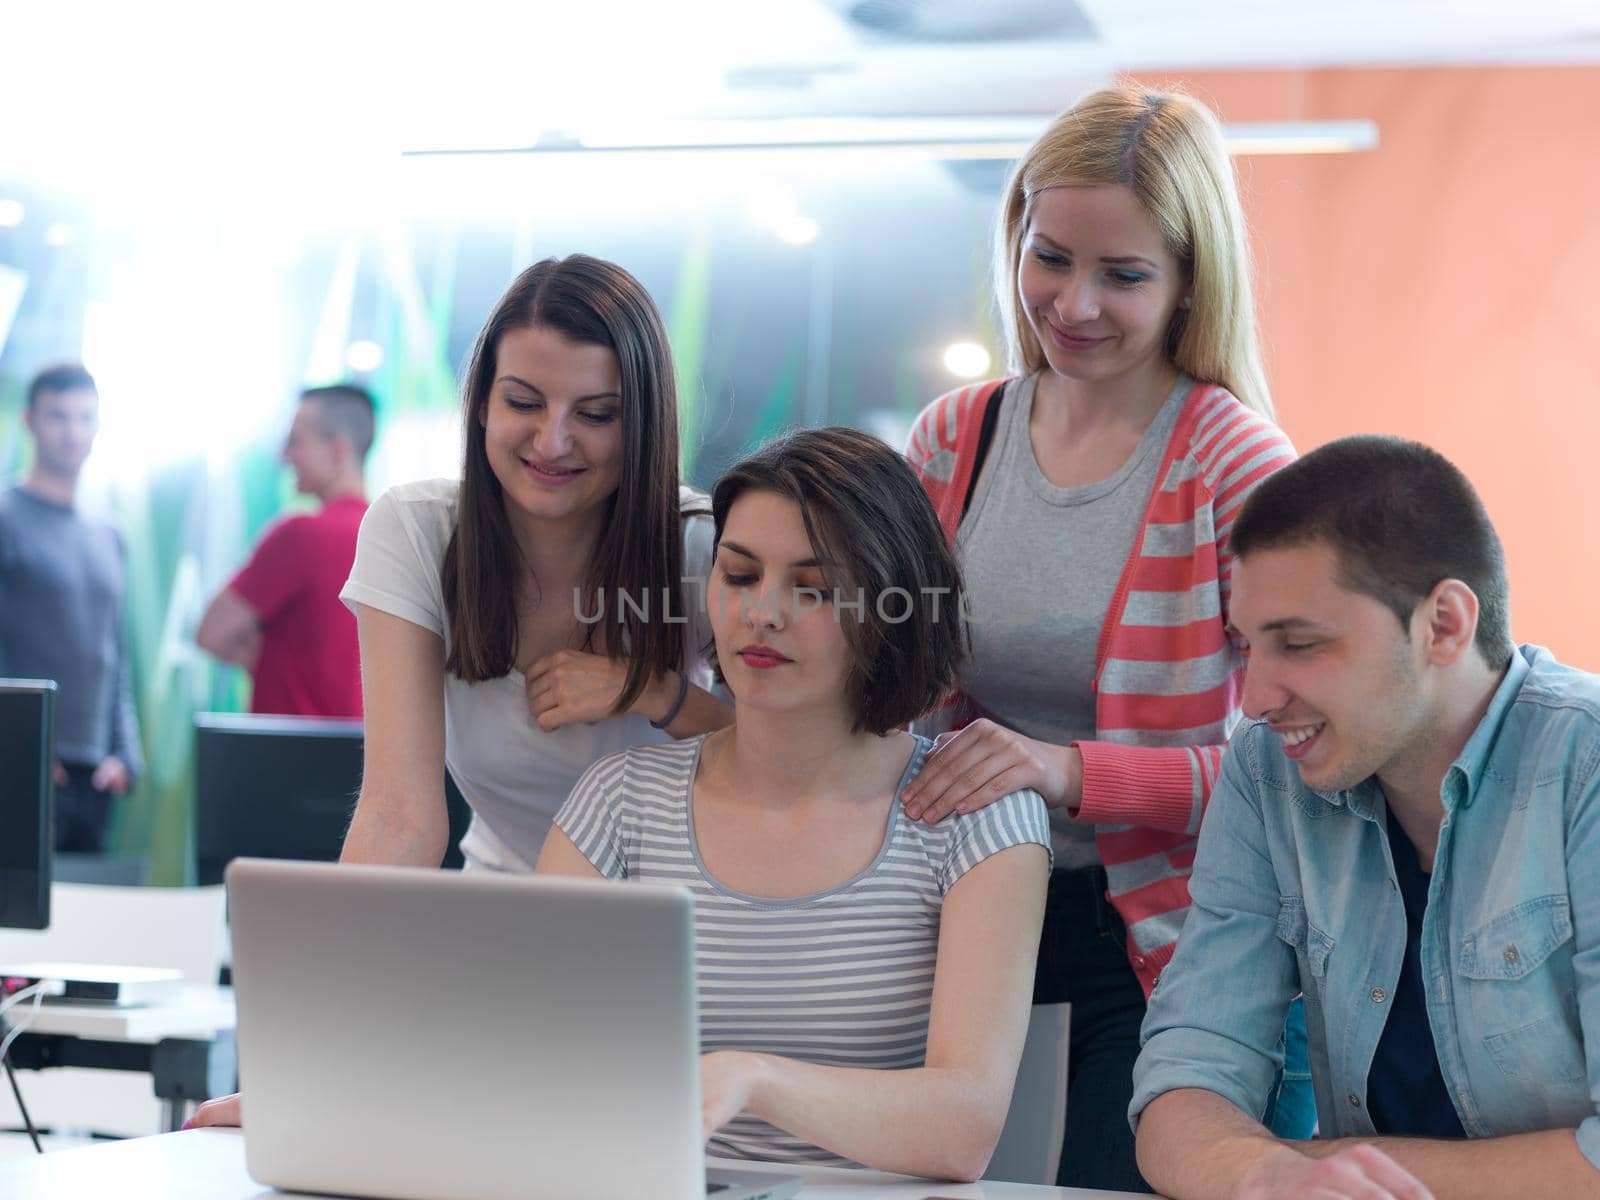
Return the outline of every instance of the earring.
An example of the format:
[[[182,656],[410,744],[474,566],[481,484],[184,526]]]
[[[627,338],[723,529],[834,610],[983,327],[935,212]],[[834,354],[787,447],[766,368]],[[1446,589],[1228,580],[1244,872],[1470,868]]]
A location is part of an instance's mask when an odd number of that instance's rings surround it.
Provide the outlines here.
[[[1183,309],[1187,309],[1191,308],[1192,296],[1185,296],[1180,301],[1179,307]]]

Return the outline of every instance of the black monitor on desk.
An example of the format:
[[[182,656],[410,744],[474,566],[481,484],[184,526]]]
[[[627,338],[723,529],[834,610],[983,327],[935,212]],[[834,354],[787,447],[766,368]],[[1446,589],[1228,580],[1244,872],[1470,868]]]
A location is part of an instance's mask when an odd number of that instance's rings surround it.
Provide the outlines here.
[[[240,714],[201,713],[196,715],[196,799],[195,832],[197,882],[202,885],[221,883],[227,862],[240,856],[332,861],[338,858],[353,812],[362,777],[363,733],[361,721]],[[471,814],[449,776],[444,783],[451,830],[443,867],[459,867],[462,861],[457,845]]]
[[[53,709],[56,686],[53,681],[0,679],[0,927],[43,929],[49,925],[53,851],[54,753]]]

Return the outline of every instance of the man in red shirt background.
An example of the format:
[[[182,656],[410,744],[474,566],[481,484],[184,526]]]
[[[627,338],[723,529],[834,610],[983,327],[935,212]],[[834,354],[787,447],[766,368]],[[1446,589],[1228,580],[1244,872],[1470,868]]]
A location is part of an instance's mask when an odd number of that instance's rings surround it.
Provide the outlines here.
[[[337,385],[302,392],[282,454],[295,473],[297,490],[322,502],[317,513],[288,516],[268,528],[246,564],[210,603],[196,632],[196,644],[219,659],[244,667],[253,677],[251,712],[330,717],[362,716],[357,628],[353,615],[338,598],[354,559],[358,529],[367,506],[363,466],[374,435],[374,403],[368,391],[354,385]]]

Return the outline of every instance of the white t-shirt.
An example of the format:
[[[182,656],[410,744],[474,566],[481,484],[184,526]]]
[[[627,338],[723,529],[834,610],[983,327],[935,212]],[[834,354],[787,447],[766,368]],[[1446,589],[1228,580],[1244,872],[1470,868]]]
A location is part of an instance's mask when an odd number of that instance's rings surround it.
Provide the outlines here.
[[[473,685],[445,672],[445,762],[475,816],[460,846],[469,866],[516,872],[530,872],[554,818],[580,776],[599,759],[626,748],[672,740],[641,716],[626,716],[544,732],[529,711],[523,674],[514,670],[505,676]],[[340,597],[348,606],[363,604],[419,625],[450,643],[439,570],[456,521],[458,482],[438,479],[398,485],[372,503],[361,524],[354,564]],[[703,596],[712,558],[714,527],[709,515],[684,517],[684,578],[703,581],[683,588],[688,620],[683,625],[690,682],[709,688],[712,679],[702,651],[712,642]],[[701,495],[686,487],[679,492],[682,507],[707,507]],[[604,619],[616,620],[609,607]]]

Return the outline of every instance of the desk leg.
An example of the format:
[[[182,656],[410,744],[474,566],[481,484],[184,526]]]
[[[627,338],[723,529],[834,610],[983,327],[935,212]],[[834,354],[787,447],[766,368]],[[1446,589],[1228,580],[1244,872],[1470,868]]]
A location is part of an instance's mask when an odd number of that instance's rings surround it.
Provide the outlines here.
[[[199,1102],[237,1090],[237,1063],[236,1040],[232,1030],[217,1032],[213,1040],[167,1039],[157,1043],[153,1049],[150,1066],[154,1093],[164,1102],[168,1131],[180,1129],[188,1102]]]
[[[237,1091],[237,1043],[232,1030],[222,1030],[210,1040],[171,1038],[154,1043],[111,1042],[52,1034],[22,1034],[13,1045],[10,1058],[14,1067],[38,1070],[57,1067],[79,1067],[147,1072],[151,1075],[154,1094],[163,1102],[167,1130],[177,1130],[182,1124],[186,1105]]]

